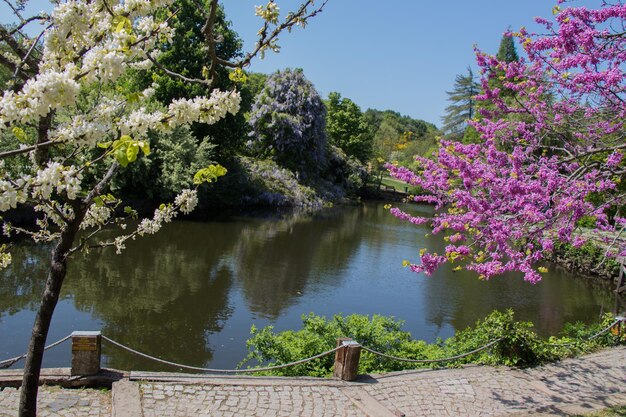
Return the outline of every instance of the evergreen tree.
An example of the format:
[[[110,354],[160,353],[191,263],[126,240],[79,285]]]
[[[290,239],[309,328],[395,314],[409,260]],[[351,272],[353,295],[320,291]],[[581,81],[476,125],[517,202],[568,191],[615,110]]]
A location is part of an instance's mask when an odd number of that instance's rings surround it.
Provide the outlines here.
[[[519,60],[514,41],[508,32],[503,34],[496,57],[499,61],[505,63],[518,62]],[[489,85],[493,88],[500,88],[503,97],[515,97],[515,91],[504,86],[502,81],[505,75],[504,71],[501,69],[493,69],[492,74],[489,78]]]
[[[443,125],[442,129],[445,133],[455,135],[462,134],[467,126],[467,121],[475,116],[476,104],[474,96],[479,93],[479,85],[475,80],[474,75],[470,67],[468,67],[466,76],[460,74],[456,76],[453,90],[448,92],[448,99],[451,103],[445,110],[446,114],[442,119]]]
[[[503,61],[508,63],[513,62],[519,61],[519,57],[516,50],[515,44],[512,37],[506,32],[502,37],[496,57],[499,61]]]

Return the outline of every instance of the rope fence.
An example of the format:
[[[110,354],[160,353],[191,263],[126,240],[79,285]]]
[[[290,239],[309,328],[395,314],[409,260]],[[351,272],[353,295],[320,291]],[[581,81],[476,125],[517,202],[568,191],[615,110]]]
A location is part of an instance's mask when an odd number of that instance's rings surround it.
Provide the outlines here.
[[[19,361],[27,356],[27,353],[22,354],[22,355],[12,358],[6,360],[0,361],[0,369],[4,369],[8,368]],[[71,333],[63,338],[45,347],[44,351],[51,349],[63,343],[71,338]]]
[[[133,349],[102,335],[102,339],[112,344],[125,350],[151,360],[161,363],[186,369],[210,373],[251,373],[281,369],[305,363],[331,354],[342,348],[342,345],[314,356],[289,363],[273,366],[259,368],[241,369],[216,369],[197,367],[176,363],[151,356]]]
[[[238,374],[263,372],[281,369],[303,364],[329,355],[345,347],[347,345],[340,345],[334,348],[310,357],[284,364],[256,368],[240,369],[216,369],[192,366],[161,359],[133,349],[101,334],[101,338],[112,345],[144,358],[160,363],[184,369],[202,372],[211,373]],[[363,350],[371,354],[386,358],[392,360],[410,363],[438,363],[451,361],[463,358],[490,348],[505,339],[505,337],[500,337],[482,346],[465,353],[444,358],[428,359],[415,359],[398,357],[375,350],[356,342],[351,342],[358,345]],[[550,346],[570,346],[578,344],[582,342],[593,340],[606,333],[619,323],[626,322],[626,317],[617,317],[615,321],[595,334],[585,339],[567,343],[546,343]],[[28,355],[25,353],[19,356],[5,360],[0,361],[0,369],[8,368]],[[53,348],[63,343],[71,338],[71,334],[45,347],[45,351]]]
[[[382,353],[366,347],[367,346],[362,346],[363,350],[376,355],[390,359],[398,361],[413,363],[434,363],[451,361],[465,357],[489,348],[504,339],[503,338],[499,338],[487,344],[478,348],[463,354],[458,355],[450,357],[438,359],[416,359],[402,358]]]

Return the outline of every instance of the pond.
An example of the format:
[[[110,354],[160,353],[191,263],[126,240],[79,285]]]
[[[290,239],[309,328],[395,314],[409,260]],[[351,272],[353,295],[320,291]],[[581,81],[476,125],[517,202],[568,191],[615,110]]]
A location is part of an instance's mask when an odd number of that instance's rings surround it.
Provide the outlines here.
[[[567,321],[596,322],[601,313],[614,310],[616,301],[612,293],[553,265],[538,285],[527,284],[517,273],[481,282],[474,273],[454,272],[446,265],[430,277],[416,274],[402,267],[402,259],[416,260],[420,247],[443,251],[444,242],[438,237],[427,237],[427,229],[397,220],[378,202],[367,202],[359,206],[337,207],[308,216],[259,213],[216,217],[203,222],[183,220],[168,225],[157,235],[130,242],[121,256],[110,249],[94,251],[72,259],[61,300],[56,310],[48,341],[55,341],[75,330],[100,330],[108,337],[143,352],[180,363],[217,368],[233,368],[244,358],[251,325],[260,326],[273,325],[276,330],[300,329],[301,315],[311,312],[328,317],[338,313],[381,314],[404,320],[406,329],[416,338],[434,342],[438,337],[445,338],[483,318],[494,309],[514,308],[517,318],[534,322],[539,333],[545,336],[557,333]],[[49,255],[49,249],[25,244],[14,250],[14,264],[0,276],[0,360],[20,354],[26,349]],[[105,344],[103,365],[119,369],[177,371],[173,368],[135,357]],[[70,362],[70,347],[67,343],[46,353],[43,364],[47,367],[67,367]],[[432,207],[413,205],[408,210],[430,215]]]

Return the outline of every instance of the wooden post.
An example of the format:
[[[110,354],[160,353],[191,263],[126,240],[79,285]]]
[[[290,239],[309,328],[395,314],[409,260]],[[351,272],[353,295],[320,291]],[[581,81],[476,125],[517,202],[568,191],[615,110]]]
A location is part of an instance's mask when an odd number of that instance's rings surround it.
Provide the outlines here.
[[[101,342],[101,331],[74,331],[71,336],[72,344],[71,376],[85,376],[98,374],[100,370]]]
[[[612,333],[619,337],[623,334],[626,329],[626,324],[625,326],[626,321],[626,317],[622,316],[617,316],[616,319],[620,321],[616,324],[617,328],[615,333]]]
[[[361,345],[349,338],[341,338],[337,340],[337,347],[343,347],[335,352],[336,353],[333,376],[346,381],[353,381],[357,378],[359,363],[361,349]]]

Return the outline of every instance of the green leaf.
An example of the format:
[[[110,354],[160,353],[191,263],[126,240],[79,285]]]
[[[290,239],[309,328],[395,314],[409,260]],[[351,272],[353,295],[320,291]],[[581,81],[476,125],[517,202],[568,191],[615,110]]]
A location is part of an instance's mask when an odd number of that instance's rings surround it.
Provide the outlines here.
[[[112,20],[112,24],[115,28],[115,33],[118,33],[122,31],[129,30],[133,27],[130,21],[127,17],[117,15],[119,16],[115,16]]]
[[[117,161],[122,167],[126,167],[129,163],[130,161],[128,160],[127,153],[125,148],[120,148],[115,151],[114,156]]]
[[[220,177],[227,173],[227,169],[217,163],[216,165],[210,165],[206,168],[200,169],[194,176],[193,180],[194,184],[198,185],[204,182],[210,183],[216,181]]]
[[[247,77],[246,75],[240,68],[236,68],[235,70],[229,73],[229,79],[232,81],[236,83],[243,83],[247,81]]]
[[[14,127],[13,126],[12,131],[14,135],[21,143],[25,143],[27,139],[27,138],[26,134],[24,130],[18,127]]]
[[[134,162],[137,158],[137,156],[139,152],[139,147],[137,143],[130,143],[126,149],[126,153],[128,161],[130,162]]]
[[[149,143],[145,141],[139,141],[138,144],[139,147],[146,156],[150,154],[151,152]]]
[[[127,102],[130,104],[134,103],[139,102],[140,98],[140,94],[137,92],[133,92],[135,93],[128,94],[127,97]]]
[[[97,144],[98,147],[101,148],[106,149],[110,147],[113,143],[113,141],[108,141],[106,142],[102,142]]]
[[[133,219],[137,219],[138,215],[137,211],[133,209],[133,208],[129,206],[125,206],[124,209],[124,213],[126,214]]]

